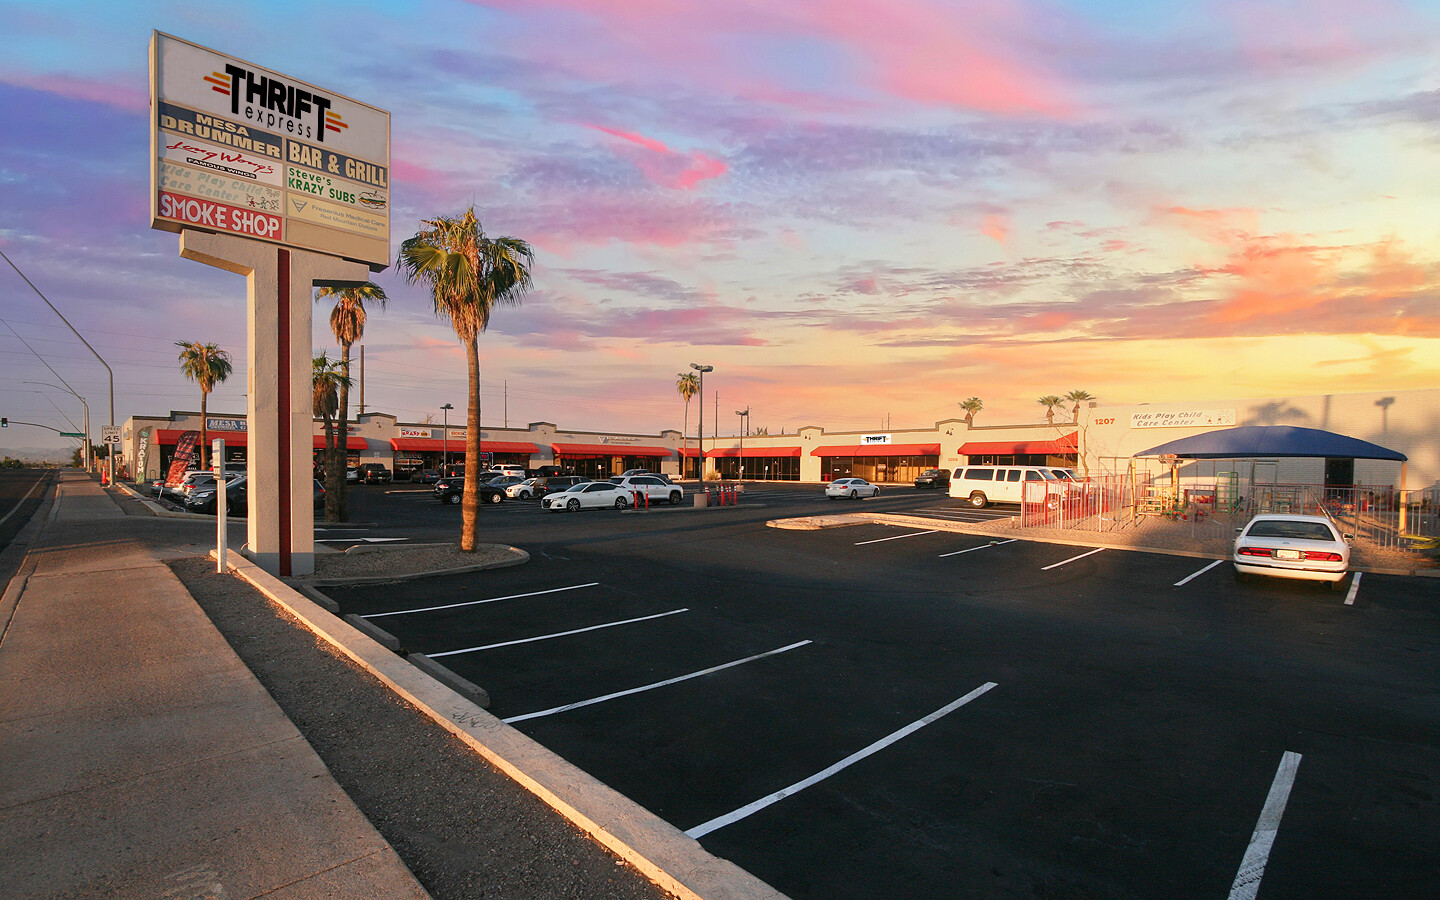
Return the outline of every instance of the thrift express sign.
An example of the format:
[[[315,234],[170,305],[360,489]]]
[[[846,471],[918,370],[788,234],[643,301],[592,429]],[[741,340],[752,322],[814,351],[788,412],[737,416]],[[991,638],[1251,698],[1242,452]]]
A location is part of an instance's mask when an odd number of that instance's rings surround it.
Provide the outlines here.
[[[376,272],[390,265],[390,119],[386,111],[157,31],[153,33],[150,51],[152,130],[151,227],[176,232],[189,228],[234,234],[363,262]]]

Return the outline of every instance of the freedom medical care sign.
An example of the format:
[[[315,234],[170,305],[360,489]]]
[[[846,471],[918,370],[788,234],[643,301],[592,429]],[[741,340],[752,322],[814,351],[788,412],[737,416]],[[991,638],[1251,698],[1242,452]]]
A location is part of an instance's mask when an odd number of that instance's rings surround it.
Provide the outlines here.
[[[390,265],[390,118],[386,111],[157,31],[152,34],[150,57],[152,133],[150,198],[153,228],[175,232],[188,228],[233,234],[363,262],[376,272]]]

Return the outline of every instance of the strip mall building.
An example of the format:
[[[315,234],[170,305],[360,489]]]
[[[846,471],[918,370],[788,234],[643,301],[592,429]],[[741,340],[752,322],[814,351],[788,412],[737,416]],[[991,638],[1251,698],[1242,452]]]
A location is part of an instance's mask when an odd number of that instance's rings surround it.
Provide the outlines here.
[[[1421,490],[1440,485],[1440,390],[1404,391],[1110,407],[1098,404],[1056,410],[1053,420],[1024,424],[975,424],[960,418],[939,421],[929,428],[883,432],[830,432],[820,426],[806,426],[786,435],[705,435],[702,457],[694,436],[668,429],[655,435],[562,431],[553,423],[537,422],[522,428],[482,428],[481,449],[493,463],[518,463],[530,469],[553,464],[586,477],[609,477],[631,468],[643,468],[677,477],[696,477],[698,465],[727,479],[816,482],[853,475],[881,483],[908,483],[924,469],[989,463],[1040,464],[1072,467],[1089,474],[1125,474],[1132,456],[1177,438],[1240,425],[1293,425],[1335,432],[1379,444],[1409,456],[1406,466],[1384,461],[1305,458],[1269,462],[1266,480],[1314,484],[1362,484]],[[464,460],[465,428],[403,422],[385,413],[366,413],[350,426],[347,444],[351,463],[382,462],[403,480],[411,472]],[[167,468],[180,434],[201,428],[198,413],[173,412],[167,417],[133,417],[124,424],[121,449],[126,471],[155,479]],[[228,462],[242,466],[246,458],[246,421],[242,415],[209,415],[208,439],[225,438]],[[324,443],[323,427],[316,421],[314,443],[317,453]]]

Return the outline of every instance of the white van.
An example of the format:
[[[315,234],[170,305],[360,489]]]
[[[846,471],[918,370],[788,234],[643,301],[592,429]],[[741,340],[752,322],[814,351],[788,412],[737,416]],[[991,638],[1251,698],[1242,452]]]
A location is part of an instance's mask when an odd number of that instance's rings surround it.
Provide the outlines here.
[[[1032,466],[974,465],[954,468],[949,487],[949,497],[963,499],[976,508],[982,508],[993,502],[1021,503],[1026,482],[1055,482],[1060,481],[1049,467]],[[1047,491],[1047,493],[1063,493],[1063,485],[1059,491]]]

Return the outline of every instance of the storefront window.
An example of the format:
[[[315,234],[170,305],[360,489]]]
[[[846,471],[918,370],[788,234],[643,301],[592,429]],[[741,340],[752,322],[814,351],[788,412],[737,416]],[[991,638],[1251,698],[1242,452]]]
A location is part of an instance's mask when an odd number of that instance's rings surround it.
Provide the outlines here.
[[[743,477],[747,480],[780,480],[799,481],[800,458],[790,456],[779,457],[747,457],[743,459]],[[723,479],[738,480],[741,476],[741,457],[722,457],[711,460],[719,471]]]

